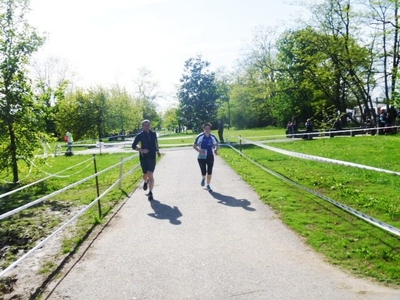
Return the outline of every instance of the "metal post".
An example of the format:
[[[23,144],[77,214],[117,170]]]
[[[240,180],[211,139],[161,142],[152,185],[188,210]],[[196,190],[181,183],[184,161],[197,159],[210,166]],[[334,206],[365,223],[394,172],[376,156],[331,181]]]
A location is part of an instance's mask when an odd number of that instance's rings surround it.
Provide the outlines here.
[[[119,181],[119,189],[122,190],[122,184],[123,168],[123,160],[125,159],[121,158],[120,157],[120,162],[121,162],[120,166]]]
[[[240,153],[242,153],[242,142],[241,135],[239,135],[239,143],[240,147],[239,145]]]
[[[97,196],[98,198],[100,195],[99,186],[98,175],[96,175],[95,178],[96,182],[96,186]],[[93,154],[93,158],[95,174],[97,174],[97,167],[96,156],[97,155]],[[98,205],[99,217],[100,219],[102,215],[101,207],[100,198],[98,201]]]

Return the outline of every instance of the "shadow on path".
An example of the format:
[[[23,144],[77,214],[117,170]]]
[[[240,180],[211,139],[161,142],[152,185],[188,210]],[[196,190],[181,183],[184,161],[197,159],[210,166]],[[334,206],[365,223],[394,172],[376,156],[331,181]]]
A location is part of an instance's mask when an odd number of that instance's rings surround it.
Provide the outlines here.
[[[154,218],[159,219],[168,219],[171,224],[176,225],[180,225],[181,221],[177,219],[182,216],[182,214],[177,206],[172,207],[162,203],[160,201],[153,199],[155,200],[150,201],[151,206],[154,211],[154,213],[149,213],[148,215]]]
[[[231,196],[225,195],[215,192],[210,192],[210,193],[214,198],[218,200],[218,203],[222,203],[221,204],[233,207],[241,207],[246,210],[251,211],[255,211],[256,209],[251,207],[250,208],[251,202],[246,199],[237,199]]]

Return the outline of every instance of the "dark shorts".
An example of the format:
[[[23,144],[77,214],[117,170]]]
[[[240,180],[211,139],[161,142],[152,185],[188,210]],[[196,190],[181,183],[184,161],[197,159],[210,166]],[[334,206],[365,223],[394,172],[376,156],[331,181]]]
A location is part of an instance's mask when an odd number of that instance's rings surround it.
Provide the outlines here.
[[[156,163],[156,159],[147,158],[145,159],[140,160],[140,162],[143,174],[146,174],[148,172],[154,172]]]
[[[211,156],[207,156],[207,158],[205,159],[198,159],[198,163],[200,167],[202,176],[208,175],[212,175],[213,166],[214,162],[214,157],[213,155]]]

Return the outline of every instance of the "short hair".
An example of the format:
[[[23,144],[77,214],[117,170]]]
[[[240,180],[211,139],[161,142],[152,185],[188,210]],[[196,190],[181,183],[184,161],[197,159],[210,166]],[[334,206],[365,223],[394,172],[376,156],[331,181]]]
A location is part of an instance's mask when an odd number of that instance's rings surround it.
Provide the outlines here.
[[[204,129],[206,126],[209,126],[211,129],[212,125],[210,123],[205,123],[203,126]]]
[[[141,124],[142,125],[145,123],[149,123],[150,124],[151,123],[150,120],[146,119],[142,121]]]

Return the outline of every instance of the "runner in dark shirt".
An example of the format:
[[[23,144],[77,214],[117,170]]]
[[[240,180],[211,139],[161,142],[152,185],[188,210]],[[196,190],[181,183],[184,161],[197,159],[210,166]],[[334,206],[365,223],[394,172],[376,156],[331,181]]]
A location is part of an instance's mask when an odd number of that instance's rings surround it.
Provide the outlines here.
[[[141,122],[142,126],[142,130],[135,138],[132,145],[132,149],[140,152],[140,162],[143,174],[143,178],[144,182],[143,188],[145,191],[149,188],[149,193],[145,195],[147,195],[149,200],[153,200],[154,177],[153,174],[155,169],[156,163],[156,153],[159,157],[160,155],[156,133],[150,130],[150,120],[144,120]],[[140,148],[138,145],[140,142]]]

